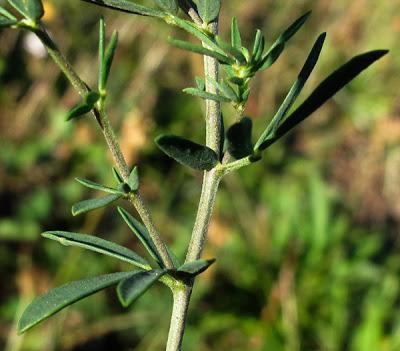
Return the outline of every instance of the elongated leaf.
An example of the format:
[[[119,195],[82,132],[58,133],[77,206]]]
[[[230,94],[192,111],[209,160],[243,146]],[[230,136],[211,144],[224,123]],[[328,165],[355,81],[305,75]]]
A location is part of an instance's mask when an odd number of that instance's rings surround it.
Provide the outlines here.
[[[132,191],[134,191],[138,190],[139,186],[139,178],[138,171],[137,167],[134,167],[129,176],[128,183],[129,186]]]
[[[44,11],[43,6],[41,0],[8,0],[9,3],[19,12],[24,16],[29,19],[36,21],[40,19],[44,14]]]
[[[84,186],[96,190],[98,190],[113,194],[117,194],[124,195],[124,193],[117,189],[112,188],[104,186],[100,184],[93,182],[92,181],[77,177],[77,178],[74,179]]]
[[[107,83],[112,64],[117,46],[118,44],[118,33],[117,31],[113,31],[109,44],[105,52],[104,67],[103,78],[101,78],[105,81],[103,83],[105,88],[106,83]]]
[[[251,138],[252,136],[252,121],[249,117],[244,117],[237,123],[236,123],[229,128],[227,132],[228,148],[229,153],[236,159],[240,159],[249,155],[253,153],[253,147]]]
[[[252,61],[254,62],[258,62],[260,59],[262,55],[264,50],[265,42],[264,36],[260,30],[257,30],[254,42],[252,56]]]
[[[275,132],[296,100],[304,86],[315,66],[318,60],[327,33],[322,33],[317,39],[302,69],[299,74],[297,79],[289,91],[285,99],[270,123],[257,142],[255,148],[256,149],[267,139],[271,137]]]
[[[166,270],[150,270],[152,271],[140,272],[136,273],[120,282],[117,287],[117,292],[119,299],[121,303],[124,307],[128,307],[130,305],[141,296],[157,281],[168,271]]]
[[[246,58],[243,54],[241,50],[236,48],[224,41],[221,37],[217,36],[216,37],[216,42],[217,44],[224,52],[232,57],[241,64],[246,64]]]
[[[198,11],[200,16],[204,22],[209,23],[213,21],[218,17],[220,10],[221,5],[221,1],[219,0],[193,0],[197,6]]]
[[[63,245],[68,246],[76,246],[110,256],[129,263],[143,269],[147,269],[151,268],[148,262],[143,258],[134,252],[127,248],[117,244],[92,235],[60,231],[49,231],[42,233],[42,236],[49,239],[57,241]]]
[[[86,104],[92,107],[94,106],[96,102],[100,99],[100,96],[98,92],[94,91],[90,91],[85,97],[85,100]]]
[[[207,56],[212,57],[218,60],[220,63],[225,64],[232,64],[235,62],[234,61],[225,55],[221,54],[218,52],[211,50],[208,49],[200,45],[194,44],[186,41],[176,40],[178,39],[169,38],[168,41],[173,45],[176,47],[196,53]]]
[[[17,20],[17,18],[12,14],[4,8],[0,6],[0,15],[1,15],[9,19],[13,20]]]
[[[155,141],[158,147],[166,154],[180,163],[191,168],[199,170],[211,170],[218,162],[218,155],[211,149],[206,146],[198,144],[186,139],[173,135],[163,135],[158,137]]]
[[[162,18],[165,16],[165,12],[163,11],[147,7],[128,0],[83,0],[83,1],[95,4],[101,6],[124,12],[145,16],[155,17]]]
[[[236,17],[234,17],[232,18],[231,27],[231,45],[235,48],[239,50],[243,49],[242,48],[242,42],[240,32],[237,21]]]
[[[263,70],[271,66],[278,58],[284,49],[286,43],[304,24],[312,12],[310,11],[305,14],[292,23],[281,35],[274,43],[264,56],[259,65],[259,70]]]
[[[204,91],[200,90],[196,88],[187,88],[183,89],[183,92],[188,94],[202,98],[202,99],[211,100],[219,102],[230,102],[230,99],[223,96],[218,95],[214,94]]]
[[[10,27],[10,26],[14,25],[19,22],[16,20],[11,19],[2,17],[0,17],[0,28]]]
[[[105,54],[105,26],[104,19],[105,18],[101,17],[99,23],[99,47],[98,52],[99,50],[98,56],[99,54],[99,74],[98,87],[100,92],[105,90],[105,62],[104,58]]]
[[[177,0],[154,0],[157,5],[162,9],[170,13],[175,14],[178,12],[178,8],[179,9]]]
[[[74,107],[67,113],[66,120],[68,121],[74,119],[83,115],[90,112],[93,108],[93,106],[89,105],[86,103],[80,103]]]
[[[123,184],[124,182],[124,181],[122,177],[119,173],[118,170],[114,167],[112,167],[112,169],[113,175],[115,179],[118,183]]]
[[[156,261],[161,267],[163,266],[161,257],[157,249],[146,228],[137,220],[124,209],[118,206],[118,211],[124,220],[132,231],[138,238],[149,253]]]
[[[105,197],[94,199],[85,200],[77,203],[72,206],[72,212],[73,216],[88,212],[92,210],[100,208],[112,203],[122,197],[123,196],[119,193],[115,194],[112,194]]]
[[[211,266],[215,261],[215,259],[211,259],[207,260],[203,259],[199,259],[201,260],[198,260],[186,263],[185,264],[178,268],[178,272],[188,274],[193,277],[203,272]]]
[[[132,275],[132,272],[119,272],[85,279],[68,283],[52,290],[38,297],[27,307],[18,323],[18,333],[23,333],[40,322],[54,314],[69,305],[108,287],[116,284]]]
[[[264,141],[258,148],[259,150],[263,150],[277,140],[310,115],[320,107],[353,79],[372,64],[383,56],[389,52],[386,50],[375,50],[353,57],[352,59],[335,71],[323,81],[322,81],[308,98],[290,115],[286,119],[277,129],[273,137]]]

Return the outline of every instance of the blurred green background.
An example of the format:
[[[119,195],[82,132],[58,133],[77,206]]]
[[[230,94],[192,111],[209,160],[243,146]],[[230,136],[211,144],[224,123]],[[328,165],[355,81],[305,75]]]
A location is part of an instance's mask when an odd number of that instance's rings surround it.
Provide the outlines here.
[[[339,0],[299,1],[255,0],[250,1],[224,0],[220,30],[226,36],[231,16],[237,16],[245,40],[250,48],[256,28],[263,29],[270,44],[289,23],[309,9],[314,10],[311,19],[291,41],[284,54],[272,68],[255,79],[247,113],[253,118],[256,134],[260,133],[291,85],[317,35],[327,30],[328,37],[319,63],[302,96],[306,96],[321,79],[355,54],[374,49],[389,48],[391,53],[372,67],[286,138],[268,149],[263,160],[223,180],[211,226],[205,257],[217,257],[217,263],[197,280],[185,340],[185,350],[340,351],[400,351],[400,236],[400,58],[400,0]],[[154,288],[127,311],[118,305],[113,289],[99,293],[68,308],[21,337],[16,336],[16,322],[23,309],[35,296],[67,281],[128,268],[115,260],[74,248],[66,248],[40,237],[41,231],[58,229],[100,235],[142,252],[139,244],[119,218],[114,206],[75,218],[69,213],[72,204],[89,196],[98,196],[73,180],[77,176],[112,185],[110,158],[95,122],[89,117],[73,123],[65,123],[65,114],[79,99],[55,66],[44,54],[29,33],[4,29],[0,33],[0,301],[0,348],[7,351],[162,350],[166,341],[171,307],[171,296],[164,286]],[[120,31],[120,41],[110,80],[109,111],[129,163],[139,165],[143,193],[165,238],[179,255],[183,258],[193,222],[200,190],[201,174],[185,169],[162,154],[151,141],[160,133],[167,131],[201,142],[204,133],[202,101],[181,93],[182,88],[193,85],[193,76],[203,74],[201,57],[172,48],[165,42],[168,35],[187,37],[184,33],[156,21],[100,9],[80,1],[46,0],[46,25],[82,77],[91,85],[95,85],[97,70],[97,27],[100,14],[104,14],[109,34],[113,28]],[[234,117],[232,109],[224,107],[225,122],[229,126]]]

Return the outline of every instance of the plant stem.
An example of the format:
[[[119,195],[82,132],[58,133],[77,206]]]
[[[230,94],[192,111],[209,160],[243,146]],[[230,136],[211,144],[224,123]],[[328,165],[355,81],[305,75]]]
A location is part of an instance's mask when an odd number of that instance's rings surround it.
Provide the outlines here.
[[[204,173],[202,189],[195,221],[186,257],[186,262],[194,261],[200,258],[205,245],[210,221],[215,202],[217,192],[222,173],[218,167]],[[173,290],[174,300],[170,328],[166,351],[179,351],[181,350],[189,304],[194,282],[194,278],[186,283],[183,289]],[[221,107],[219,102],[208,100],[206,102],[206,145],[212,149],[219,155],[221,154],[220,145],[222,130]],[[209,77],[216,81],[219,79],[219,66],[217,61],[213,58],[204,56],[204,71],[205,77]],[[215,87],[206,80],[206,90],[212,93],[216,93]],[[217,21],[209,26],[215,35],[218,33],[218,23]]]
[[[78,76],[72,67],[53,41],[44,28],[34,28],[24,25],[23,27],[33,31],[41,41],[47,50],[50,56],[58,66],[81,96],[84,97],[90,90],[86,83]],[[94,108],[93,113],[100,126],[117,168],[125,182],[128,182],[130,171],[122,152],[114,131],[112,127],[109,119],[104,109]],[[157,249],[166,268],[171,269],[174,267],[172,260],[160,235],[156,227],[148,209],[139,193],[135,193],[128,197],[141,217]]]

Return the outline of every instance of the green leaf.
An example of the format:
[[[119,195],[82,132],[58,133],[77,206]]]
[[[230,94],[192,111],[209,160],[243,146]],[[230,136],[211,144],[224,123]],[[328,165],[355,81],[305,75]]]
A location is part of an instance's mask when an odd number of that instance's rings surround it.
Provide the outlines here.
[[[77,203],[72,206],[72,212],[73,216],[88,212],[92,210],[100,208],[112,203],[122,197],[123,195],[119,193],[115,194],[112,194],[105,197],[94,199],[85,200]]]
[[[173,135],[163,135],[158,137],[155,141],[158,147],[166,154],[180,163],[191,168],[198,170],[211,170],[218,162],[218,155],[211,149],[206,146],[198,144],[186,139]]]
[[[211,83],[219,92],[223,94],[223,96],[229,99],[229,100],[233,102],[237,102],[238,101],[238,97],[235,91],[230,85],[225,82],[221,80],[221,82],[217,82],[216,80],[211,77],[207,76],[207,81]]]
[[[98,85],[99,91],[104,91],[105,89],[105,58],[104,60],[105,54],[105,24],[104,19],[102,16],[99,21],[99,47],[98,52],[99,50],[99,76]]]
[[[178,8],[179,9],[177,0],[154,0],[157,5],[158,6],[162,9],[170,13],[175,14],[178,12]]]
[[[203,272],[211,266],[216,260],[214,259],[204,260],[206,259],[202,259],[198,260],[186,263],[180,267],[176,270],[180,273],[184,273],[189,275],[193,277]]]
[[[93,182],[92,181],[77,177],[77,178],[74,179],[84,186],[95,190],[98,190],[109,193],[114,194],[124,195],[124,193],[117,189],[112,188],[104,186],[100,184]]]
[[[16,20],[11,19],[2,17],[0,17],[0,28],[10,27],[10,26],[14,25],[19,22]]]
[[[205,79],[201,77],[196,76],[195,78],[196,84],[198,89],[202,91],[205,91],[206,87],[205,83]]]
[[[166,270],[150,270],[152,271],[140,272],[136,273],[120,282],[117,287],[117,292],[119,299],[121,303],[124,307],[128,307],[130,305],[142,295],[157,281],[168,271]]]
[[[271,47],[263,57],[260,63],[257,67],[257,70],[264,70],[271,66],[279,57],[283,51],[286,43],[303,25],[311,14],[311,10],[305,14],[292,23],[281,35],[274,43]]]
[[[115,179],[118,183],[123,184],[124,182],[124,181],[122,177],[119,173],[118,170],[114,167],[112,167],[112,169],[113,175]]]
[[[9,3],[20,13],[27,18],[32,20],[36,22],[37,21],[44,15],[44,11],[43,6],[41,0],[8,0]]]
[[[253,62],[257,62],[260,60],[264,50],[265,42],[264,36],[262,32],[259,30],[257,30],[254,42],[252,56],[252,60]]]
[[[105,59],[103,76],[104,82],[104,88],[108,80],[109,76],[109,75],[114,57],[115,53],[118,43],[118,32],[114,30],[111,37],[109,44],[105,52]]]
[[[253,153],[253,147],[251,139],[252,133],[252,121],[249,117],[244,117],[237,123],[236,123],[229,128],[227,132],[228,148],[229,153],[236,159],[240,159],[245,157]]]
[[[353,57],[352,59],[335,71],[317,86],[317,87],[307,99],[292,113],[286,119],[277,129],[273,137],[263,142],[258,148],[259,150],[263,150],[269,146],[309,116],[364,70],[383,56],[388,53],[388,50],[375,50]]]
[[[87,105],[91,106],[93,108],[95,104],[100,98],[100,96],[98,92],[94,91],[90,91],[85,97],[85,101]]]
[[[270,123],[257,142],[255,148],[257,150],[259,145],[260,145],[266,140],[273,136],[275,132],[281,123],[296,100],[302,90],[304,86],[315,66],[317,62],[323,46],[324,41],[326,37],[326,33],[322,33],[317,39],[311,50],[303,67],[299,74],[297,79],[289,91],[285,99]]]
[[[216,59],[222,64],[230,64],[234,63],[232,59],[231,59],[225,55],[215,51],[206,48],[200,45],[195,44],[185,41],[169,38],[168,41],[173,45],[178,48],[186,50],[203,55],[215,58]]]
[[[155,17],[162,18],[165,16],[165,12],[160,10],[154,9],[126,0],[83,0],[83,1],[95,4],[101,6],[124,12],[145,16]]]
[[[143,258],[134,252],[127,248],[117,244],[92,235],[60,231],[49,231],[42,233],[42,236],[49,239],[57,241],[63,245],[68,246],[76,246],[110,256],[129,263],[143,269],[147,269],[151,268],[148,262]]]
[[[17,18],[12,14],[4,8],[0,6],[0,15],[1,15],[9,19],[17,21]]]
[[[100,96],[99,93],[98,93],[94,91],[90,91],[85,97],[83,102],[82,102],[78,104],[68,112],[66,119],[68,121],[75,118],[83,115],[91,111],[94,107],[95,103],[99,100]]]
[[[217,44],[224,52],[232,57],[241,64],[243,64],[243,65],[247,63],[246,58],[243,54],[241,50],[234,47],[229,44],[223,40],[220,36],[216,36],[215,38]]]
[[[132,275],[132,272],[119,272],[85,279],[68,283],[52,290],[38,297],[29,305],[20,318],[18,325],[18,333],[23,333],[45,319],[56,313],[67,306],[99,291],[116,284]]]
[[[118,206],[118,211],[124,220],[132,231],[138,238],[142,243],[153,259],[155,259],[158,264],[163,268],[161,257],[157,249],[146,228],[137,220],[124,209]]]
[[[231,43],[232,47],[236,48],[237,50],[241,50],[242,48],[242,44],[240,32],[237,21],[236,17],[234,17],[232,18],[231,29]]]
[[[137,191],[139,187],[139,178],[138,171],[137,167],[134,167],[129,176],[128,183],[129,186],[132,191]]]
[[[193,2],[197,5],[197,9],[199,13],[200,16],[205,23],[209,23],[215,20],[218,16],[220,11],[221,5],[221,1],[219,0],[193,0]]]
[[[183,92],[200,98],[205,99],[211,100],[219,102],[230,102],[230,99],[223,96],[218,95],[214,94],[204,91],[200,90],[196,88],[186,88],[182,90],[184,91]]]

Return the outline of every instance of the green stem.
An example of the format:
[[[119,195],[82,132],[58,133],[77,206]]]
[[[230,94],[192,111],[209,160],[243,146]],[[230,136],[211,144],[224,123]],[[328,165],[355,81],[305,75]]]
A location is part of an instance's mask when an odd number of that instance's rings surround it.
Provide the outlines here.
[[[21,26],[32,31],[37,35],[47,50],[50,56],[58,66],[81,96],[84,97],[90,90],[86,83],[78,76],[72,67],[53,41],[44,28],[34,28],[26,25]],[[122,152],[109,119],[104,109],[94,108],[93,113],[100,126],[117,168],[125,182],[128,182],[130,171]],[[141,217],[156,247],[159,252],[165,266],[171,270],[174,266],[172,260],[160,235],[144,202],[138,193],[131,196],[130,200]]]

